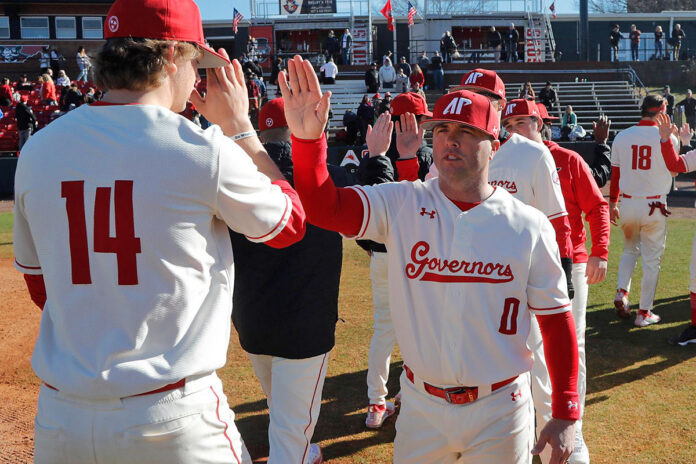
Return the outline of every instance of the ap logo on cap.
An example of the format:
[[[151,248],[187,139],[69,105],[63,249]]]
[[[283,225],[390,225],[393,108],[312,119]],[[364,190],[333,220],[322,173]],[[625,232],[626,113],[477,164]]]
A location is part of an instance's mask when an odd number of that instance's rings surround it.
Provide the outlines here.
[[[443,111],[443,115],[452,114],[461,114],[462,108],[473,103],[470,99],[462,97],[458,97],[453,99],[452,100]]]
[[[483,76],[483,73],[477,72],[473,72],[471,73],[470,73],[465,82],[465,86],[467,84],[475,84],[478,79],[478,78]]]
[[[110,16],[108,20],[108,26],[111,32],[114,33],[118,31],[119,27],[119,21],[117,16]]]
[[[516,103],[513,103],[509,104],[505,112],[505,115],[513,114],[512,113],[516,105]]]

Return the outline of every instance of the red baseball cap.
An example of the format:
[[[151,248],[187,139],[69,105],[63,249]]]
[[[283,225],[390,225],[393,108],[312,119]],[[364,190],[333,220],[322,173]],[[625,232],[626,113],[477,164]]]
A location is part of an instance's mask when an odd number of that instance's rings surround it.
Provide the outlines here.
[[[424,98],[420,94],[409,92],[405,93],[401,93],[392,100],[389,111],[394,116],[399,116],[408,112],[418,115],[424,115],[430,117],[434,114],[428,111],[427,104]]]
[[[508,102],[505,106],[502,113],[502,120],[514,117],[522,116],[525,117],[536,117],[541,119],[541,114],[535,102],[531,100],[521,99],[515,99]]]
[[[494,138],[498,137],[500,130],[500,124],[497,111],[493,107],[487,97],[467,90],[461,90],[446,94],[439,98],[436,103],[433,111],[434,115],[433,119],[426,120],[420,125],[425,129],[431,129],[439,124],[452,122],[471,127],[480,130]]]
[[[492,95],[505,101],[506,95],[505,85],[502,80],[495,71],[479,68],[472,70],[463,76],[460,85],[449,90],[452,92],[465,89],[473,91],[477,93],[483,92]]]
[[[288,127],[284,112],[284,101],[282,97],[278,97],[267,102],[260,110],[258,119],[259,123],[259,130],[262,131],[269,129],[277,128]]]
[[[205,41],[200,12],[193,0],[116,0],[111,7],[107,15],[104,25],[104,39],[130,37],[189,42],[197,44],[203,53],[198,68],[215,68],[227,65],[229,61],[209,47]]]
[[[560,119],[557,117],[551,116],[549,115],[546,107],[543,103],[537,102],[536,104],[540,114],[541,119],[545,121],[556,120]]]
[[[380,99],[381,97],[379,93],[377,93],[371,98],[374,99]]]

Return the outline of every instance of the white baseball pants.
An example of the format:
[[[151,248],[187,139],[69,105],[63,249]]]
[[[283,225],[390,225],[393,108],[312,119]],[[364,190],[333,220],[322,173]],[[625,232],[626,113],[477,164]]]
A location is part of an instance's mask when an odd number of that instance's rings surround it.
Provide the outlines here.
[[[528,375],[522,374],[515,381],[485,397],[468,404],[454,405],[420,390],[402,374],[401,379],[402,405],[396,424],[396,435],[394,445],[394,464],[531,464],[531,455],[533,426]]]
[[[533,401],[536,412],[536,437],[552,416],[551,401],[552,387],[545,360],[540,330],[536,317],[532,316],[532,325],[528,339],[528,345],[534,354],[534,361],[531,373],[532,393]],[[581,417],[576,423],[576,434],[580,434],[582,427],[582,417],[584,410],[586,391],[586,361],[585,348],[586,310],[588,294],[588,285],[585,275],[587,263],[574,263],[572,269],[572,279],[575,292],[574,297],[571,303],[572,313],[575,321],[579,360],[578,371],[578,389]],[[540,456],[544,464],[548,463],[550,456],[550,450],[548,446]]]
[[[388,260],[387,253],[371,252],[370,273],[372,286],[374,319],[373,330],[373,335],[370,343],[368,359],[367,383],[369,404],[385,404],[388,392],[387,383],[390,367],[391,354],[396,344],[396,340],[390,312],[388,289]]]
[[[268,464],[307,464],[309,456],[309,448],[320,410],[322,393],[329,357],[329,353],[305,359],[292,359],[247,353],[255,373],[267,398],[269,409],[270,421],[268,433],[270,450]]]
[[[184,464],[193,462],[215,464],[251,464],[251,459],[234,424],[234,415],[229,407],[219,379],[214,373],[197,379],[187,379],[185,387],[161,393],[108,400],[86,400],[67,396],[42,384],[38,401],[38,410],[35,422],[35,439],[34,462],[38,464],[122,464],[127,463]]]
[[[641,292],[639,310],[652,310],[662,256],[665,248],[666,234],[666,219],[657,208],[651,216],[649,203],[656,201],[666,202],[664,197],[658,200],[648,200],[644,198],[627,198],[623,197],[620,204],[620,219],[624,237],[624,247],[619,266],[617,288],[630,291],[631,281],[639,256],[642,257],[643,278],[641,284]]]

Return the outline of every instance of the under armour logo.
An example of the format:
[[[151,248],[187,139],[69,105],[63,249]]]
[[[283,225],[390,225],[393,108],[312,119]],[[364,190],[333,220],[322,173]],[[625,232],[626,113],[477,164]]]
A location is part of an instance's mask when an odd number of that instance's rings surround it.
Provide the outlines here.
[[[506,108],[505,112],[505,116],[506,116],[513,113],[513,111],[517,104],[515,103],[510,103]]]
[[[443,111],[443,115],[452,114],[461,114],[462,109],[464,106],[472,104],[472,102],[470,99],[462,97],[457,97],[452,100]]]
[[[574,410],[578,409],[578,403],[569,400],[568,403],[568,410]]]
[[[465,84],[475,84],[478,78],[483,76],[483,73],[477,72],[473,72],[468,75],[468,76],[465,82]]]
[[[117,32],[119,28],[119,21],[117,17],[118,16],[110,16],[108,20],[108,24],[109,30],[113,33]]]
[[[497,135],[499,131],[498,127],[493,127],[492,131],[494,135],[498,136]]]
[[[419,213],[421,216],[425,216],[427,215],[432,219],[434,218],[437,212],[436,213],[436,209],[428,212],[425,207],[421,208],[421,212]]]
[[[513,403],[514,402],[518,399],[521,399],[522,395],[522,393],[521,389],[516,392],[512,392],[511,395]]]

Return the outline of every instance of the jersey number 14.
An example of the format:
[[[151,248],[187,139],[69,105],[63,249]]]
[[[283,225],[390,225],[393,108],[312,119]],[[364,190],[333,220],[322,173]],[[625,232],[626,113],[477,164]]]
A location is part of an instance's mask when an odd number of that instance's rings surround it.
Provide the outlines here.
[[[141,251],[140,238],[135,237],[133,205],[133,181],[116,180],[114,188],[115,237],[110,237],[111,187],[96,187],[94,208],[93,251],[97,253],[116,253],[119,285],[138,285],[138,278],[136,257]],[[69,241],[73,284],[92,284],[91,275],[85,208],[84,181],[66,181],[61,183],[61,196],[66,199],[66,208],[69,230]]]

